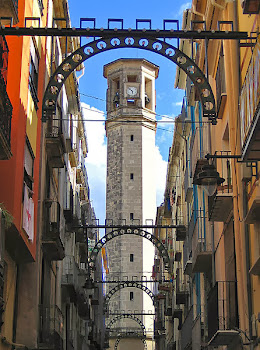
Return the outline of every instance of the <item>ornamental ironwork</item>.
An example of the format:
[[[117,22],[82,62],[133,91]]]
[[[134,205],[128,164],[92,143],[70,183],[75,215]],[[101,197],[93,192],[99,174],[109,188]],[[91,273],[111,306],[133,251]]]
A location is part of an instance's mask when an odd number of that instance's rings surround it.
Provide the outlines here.
[[[208,80],[204,74],[194,61],[176,47],[162,40],[156,38],[152,38],[144,34],[143,37],[135,36],[130,32],[125,35],[115,32],[114,37],[103,37],[88,43],[78,49],[71,54],[64,60],[51,77],[44,95],[43,102],[42,117],[44,122],[47,118],[56,114],[56,107],[58,96],[64,83],[71,73],[81,64],[88,59],[100,53],[114,49],[125,48],[138,48],[154,52],[168,59],[179,66],[189,77],[198,91],[198,95],[201,101],[203,113],[203,115],[216,124],[216,117],[217,119],[214,95]]]
[[[118,346],[119,343],[122,338],[132,337],[136,337],[140,339],[143,343],[144,345],[144,349],[146,350],[147,348],[147,344],[145,338],[141,335],[137,333],[133,332],[128,332],[124,334],[119,334],[116,340],[114,349],[117,350]]]
[[[125,281],[123,282],[118,284],[107,293],[105,297],[104,304],[104,310],[108,309],[107,308],[107,305],[112,296],[118,291],[124,288],[136,288],[140,289],[146,293],[152,300],[154,303],[155,297],[155,296],[151,290],[147,287],[141,283],[140,283],[133,281]]]
[[[145,231],[141,229],[128,227],[123,229],[123,228],[116,230],[114,230],[108,233],[99,240],[93,249],[90,256],[89,260],[89,264],[90,268],[94,269],[97,256],[99,252],[106,243],[111,240],[115,238],[120,236],[133,234],[134,235],[140,236],[144,238],[149,240],[157,249],[159,254],[162,258],[164,263],[164,266],[166,270],[170,270],[170,261],[167,249],[166,248],[162,242],[156,237],[150,233]]]
[[[115,317],[110,321],[107,327],[107,330],[110,330],[111,326],[118,321],[122,319],[130,319],[138,323],[140,326],[143,332],[143,335],[145,335],[145,327],[143,323],[139,318],[132,314],[123,314]]]

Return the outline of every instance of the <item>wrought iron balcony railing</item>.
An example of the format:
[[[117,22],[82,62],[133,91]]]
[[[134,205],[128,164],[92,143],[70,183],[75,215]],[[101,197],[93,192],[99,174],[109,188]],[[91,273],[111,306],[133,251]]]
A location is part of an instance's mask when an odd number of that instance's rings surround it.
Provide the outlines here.
[[[240,334],[235,330],[239,325],[238,311],[237,294],[237,286],[235,281],[218,281],[215,285],[211,290],[208,296],[207,303],[208,336],[210,340],[209,345],[215,346],[226,345],[230,344]]]
[[[49,307],[43,305],[39,305],[39,343],[48,345],[50,348],[59,349],[63,349],[63,345],[64,319],[62,312],[57,305],[47,306]]]
[[[71,223],[73,215],[73,202],[74,198],[73,194],[73,190],[69,180],[69,178],[67,178],[66,189],[64,193],[63,212],[67,223]]]
[[[211,237],[207,231],[208,223],[208,219],[202,210],[198,210],[198,215],[194,229],[192,239],[192,273],[199,272],[207,272],[211,270],[212,254],[212,247],[210,237]]]
[[[63,135],[62,130],[62,126],[61,119],[57,118],[50,118],[47,123],[46,136],[46,151],[48,155],[50,165],[54,168],[63,168],[64,166],[64,162],[65,144]]]
[[[254,48],[250,63],[247,71],[243,85],[241,89],[240,100],[240,109],[241,131],[242,157],[243,160],[250,161],[259,160],[260,158],[259,140],[260,136],[260,107],[259,94],[260,74],[259,70],[260,60],[260,45],[258,42]],[[260,8],[258,0],[245,0],[243,3],[245,4],[245,8],[248,8],[252,6],[259,9]]]
[[[10,101],[6,91],[6,87],[3,76],[2,76],[0,72],[0,160],[5,160],[10,158],[11,156],[11,127],[12,109],[13,109]]]
[[[190,162],[188,159],[186,166],[186,168],[184,176],[184,188],[185,200],[186,202],[190,202],[193,191],[192,179],[191,176]]]
[[[0,0],[0,17],[5,18],[11,18],[11,25],[16,24],[17,24],[18,20],[18,0]]]
[[[66,255],[63,261],[63,265],[62,282],[61,280],[62,285],[66,287],[72,297],[75,295],[76,291],[79,286],[79,274],[80,272],[75,260],[75,256],[68,256]]]
[[[214,221],[225,222],[231,211],[233,207],[233,191],[232,176],[232,172],[231,159],[227,157],[230,155],[231,151],[220,151],[215,154],[226,158],[221,158],[215,159],[215,166],[220,176],[226,180],[222,184],[218,186],[216,191],[214,195],[208,197],[209,220]]]
[[[48,259],[53,260],[61,260],[65,257],[64,247],[61,239],[60,230],[60,204],[56,201],[51,199],[47,199],[44,203],[45,210],[44,215],[44,221],[45,225],[42,240],[43,249]]]
[[[203,165],[207,164],[209,162],[205,159],[205,155],[208,153],[209,147],[209,136],[208,127],[210,126],[205,123],[203,123],[198,127],[196,128],[192,138],[191,147],[191,176],[194,180],[195,179],[197,175],[201,170]]]

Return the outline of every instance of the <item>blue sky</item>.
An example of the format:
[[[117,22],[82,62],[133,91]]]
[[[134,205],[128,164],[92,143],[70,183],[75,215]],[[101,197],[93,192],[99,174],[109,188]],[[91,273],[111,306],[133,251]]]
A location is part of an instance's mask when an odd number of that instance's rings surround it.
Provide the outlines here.
[[[157,54],[143,50],[131,48],[113,50],[96,55],[86,61],[84,75],[79,79],[80,96],[83,107],[84,119],[105,119],[106,106],[105,102],[107,83],[103,75],[103,66],[116,59],[126,57],[147,59],[160,67],[159,76],[156,82],[156,92],[157,102],[156,113],[159,121],[165,116],[173,118],[180,114],[183,91],[174,89],[174,83],[176,67],[171,61]],[[181,28],[183,10],[190,7],[191,2],[183,0],[169,0],[160,2],[152,0],[122,2],[117,0],[112,1],[104,1],[68,0],[72,26],[79,27],[81,18],[96,18],[96,28],[102,27],[107,28],[107,18],[122,18],[124,22],[124,28],[134,28],[136,19],[152,19],[152,29],[163,28],[163,19],[178,19]],[[101,122],[87,122],[86,125],[89,149],[87,160],[87,166],[90,188],[90,195],[97,217],[103,222],[105,215],[105,187],[106,165],[106,141],[104,127]],[[173,124],[163,124],[159,123],[156,135],[156,155],[158,172],[157,177],[157,206],[162,202],[164,189],[169,148],[172,142],[173,134]],[[176,40],[172,39],[172,45],[177,45]],[[83,38],[82,44],[86,43]]]

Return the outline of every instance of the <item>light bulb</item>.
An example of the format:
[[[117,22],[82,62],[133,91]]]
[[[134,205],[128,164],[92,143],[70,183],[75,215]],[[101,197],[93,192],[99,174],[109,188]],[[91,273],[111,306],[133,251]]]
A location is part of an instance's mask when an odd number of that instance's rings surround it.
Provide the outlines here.
[[[216,182],[214,183],[203,184],[203,188],[208,196],[210,196],[214,195],[215,192],[217,188],[217,184]]]

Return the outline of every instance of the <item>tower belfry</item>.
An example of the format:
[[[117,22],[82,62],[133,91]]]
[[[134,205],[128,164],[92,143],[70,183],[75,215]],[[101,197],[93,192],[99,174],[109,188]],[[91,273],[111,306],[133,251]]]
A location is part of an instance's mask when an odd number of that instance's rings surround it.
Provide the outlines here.
[[[115,224],[138,225],[147,224],[150,219],[155,220],[156,208],[155,162],[156,102],[155,95],[155,80],[158,76],[159,67],[144,59],[119,59],[104,66],[104,77],[108,80],[107,99],[107,120],[106,124],[107,146],[107,178],[106,201],[106,218]],[[145,278],[152,269],[154,258],[154,249],[151,243],[140,236],[124,235],[112,240],[107,246],[107,252],[109,264],[109,274],[121,279],[128,278],[128,280]],[[140,312],[153,307],[150,299],[142,290],[134,288],[125,288],[118,291],[116,296],[109,301],[109,310],[121,313],[132,311]],[[153,319],[140,316],[146,328],[153,328]],[[119,327],[132,328],[131,320],[122,320]]]

